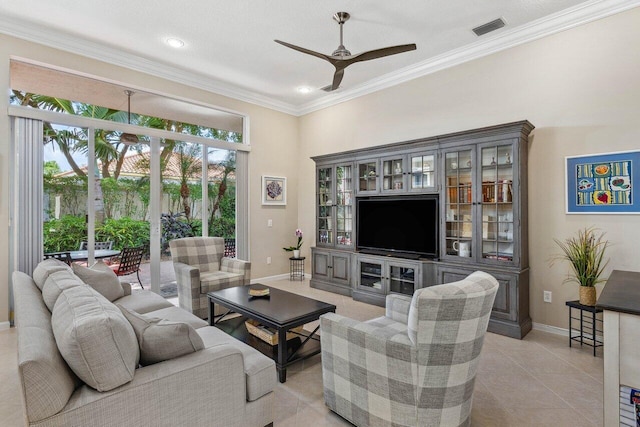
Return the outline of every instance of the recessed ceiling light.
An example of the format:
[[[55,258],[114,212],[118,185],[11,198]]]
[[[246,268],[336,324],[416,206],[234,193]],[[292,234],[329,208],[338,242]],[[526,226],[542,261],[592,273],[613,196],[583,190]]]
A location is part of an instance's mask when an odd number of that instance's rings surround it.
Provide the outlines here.
[[[174,48],[179,48],[183,47],[185,43],[182,40],[172,37],[168,38],[165,41],[168,45]]]
[[[297,92],[303,94],[307,94],[311,92],[312,92],[312,88],[311,88],[307,86],[302,86],[297,88]]]

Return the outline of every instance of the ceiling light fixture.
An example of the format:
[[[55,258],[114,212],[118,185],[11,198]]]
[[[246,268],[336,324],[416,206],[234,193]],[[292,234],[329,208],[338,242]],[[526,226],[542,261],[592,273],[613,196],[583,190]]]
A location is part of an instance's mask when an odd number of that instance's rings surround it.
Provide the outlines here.
[[[311,88],[307,86],[301,86],[296,89],[298,93],[303,94],[307,94],[311,92],[312,92],[312,88]]]
[[[132,134],[128,133],[122,133],[120,137],[120,142],[126,145],[134,145],[139,143],[139,139],[137,135]],[[131,114],[131,96],[135,93],[129,89],[124,91],[128,98],[128,119],[127,124],[131,124],[130,120]]]
[[[174,48],[179,48],[183,47],[185,43],[182,40],[172,37],[166,39],[166,43],[170,46]]]

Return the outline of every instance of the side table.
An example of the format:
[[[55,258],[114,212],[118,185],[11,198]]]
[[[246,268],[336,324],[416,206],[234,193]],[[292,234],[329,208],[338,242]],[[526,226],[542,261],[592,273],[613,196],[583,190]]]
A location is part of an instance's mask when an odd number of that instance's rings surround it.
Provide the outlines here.
[[[593,347],[593,353],[595,358],[597,348],[603,346],[603,338],[598,339],[598,333],[602,337],[603,331],[603,322],[602,318],[597,318],[596,315],[603,312],[603,310],[594,306],[588,306],[580,304],[578,300],[568,301],[565,303],[569,308],[569,343],[571,348],[572,341],[578,341],[582,347],[583,344]],[[572,317],[572,311],[574,309],[579,310],[579,317]],[[573,321],[579,321],[579,329],[573,327]],[[575,331],[579,333],[576,335],[572,334]],[[600,323],[598,329],[598,322]]]
[[[297,258],[293,257],[290,257],[290,280],[299,280],[303,281],[305,276],[304,269],[304,261],[306,257],[301,257]]]

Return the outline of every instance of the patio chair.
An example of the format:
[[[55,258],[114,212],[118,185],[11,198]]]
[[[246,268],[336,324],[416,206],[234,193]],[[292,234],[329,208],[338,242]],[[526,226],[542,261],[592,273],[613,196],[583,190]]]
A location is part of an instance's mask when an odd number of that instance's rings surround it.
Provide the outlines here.
[[[469,426],[474,384],[484,337],[499,284],[493,276],[478,270],[461,281],[423,288],[415,291],[413,297],[397,294],[387,295],[385,316],[361,322],[332,313],[321,316],[321,345],[324,394],[325,403],[331,410],[357,426]]]
[[[145,250],[144,245],[139,247],[126,247],[122,249],[117,263],[110,265],[110,268],[114,271],[117,276],[126,276],[135,273],[142,289],[144,288],[139,276],[140,266]]]
[[[72,261],[71,257],[70,252],[66,251],[66,252],[62,251],[64,252],[57,252],[45,253],[44,255],[44,259],[54,258],[66,263],[66,264],[71,265]]]
[[[111,250],[113,247],[113,241],[107,241],[103,242],[95,242],[94,245],[94,249],[97,250]],[[84,241],[83,240],[80,244],[79,250],[88,250],[88,242]]]
[[[208,300],[207,293],[212,291],[249,284],[251,263],[245,261],[224,257],[224,239],[220,237],[189,237],[169,241],[170,249],[178,287],[179,306],[199,317],[205,319],[209,316],[208,309]]]

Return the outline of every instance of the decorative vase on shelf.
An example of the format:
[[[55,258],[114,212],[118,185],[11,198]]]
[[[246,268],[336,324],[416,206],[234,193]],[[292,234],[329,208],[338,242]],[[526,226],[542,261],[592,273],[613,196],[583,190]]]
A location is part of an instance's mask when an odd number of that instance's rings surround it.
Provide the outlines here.
[[[296,258],[300,258],[300,250],[293,250],[293,257]]]
[[[583,286],[579,286],[579,303],[583,305],[590,306],[594,306],[596,303],[596,288],[592,286],[591,287]]]

